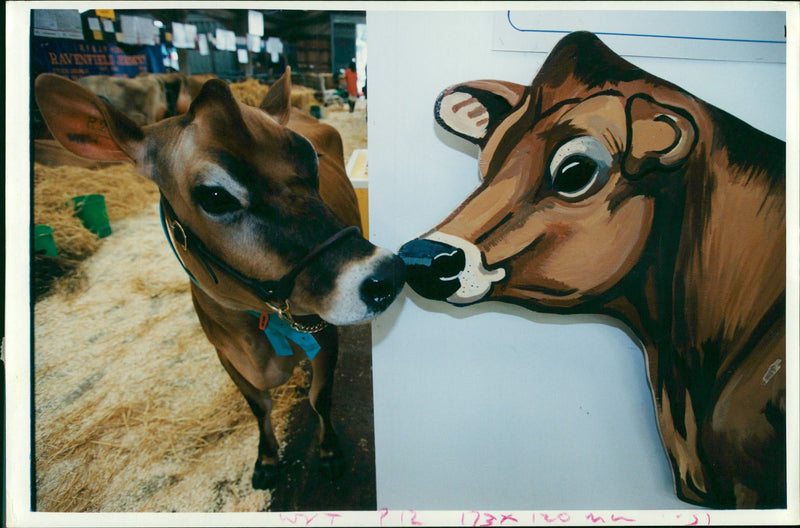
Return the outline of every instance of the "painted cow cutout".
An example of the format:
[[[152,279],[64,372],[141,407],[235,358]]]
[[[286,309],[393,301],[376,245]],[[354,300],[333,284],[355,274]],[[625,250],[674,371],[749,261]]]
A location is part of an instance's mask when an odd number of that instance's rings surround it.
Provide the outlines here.
[[[90,91],[66,79],[46,73],[36,78],[36,102],[54,137],[71,152],[90,159],[133,162],[141,174],[160,186],[164,229],[174,252],[192,279],[192,299],[203,330],[216,349],[219,359],[246,399],[258,420],[260,439],[252,482],[255,489],[275,486],[278,476],[278,446],[270,420],[271,402],[269,389],[286,382],[301,358],[310,357],[313,376],[309,399],[320,420],[319,455],[323,466],[334,478],[343,472],[343,459],[330,417],[334,370],[337,358],[338,338],[335,326],[367,321],[389,307],[404,283],[404,266],[396,255],[376,247],[359,235],[360,218],[355,193],[344,170],[341,138],[334,129],[290,107],[290,76],[288,72],[271,87],[259,109],[238,103],[223,80],[208,80],[185,114],[142,127]]]
[[[435,103],[435,119],[447,130],[480,146],[481,185],[438,226],[400,248],[411,287],[423,296],[463,306],[485,300],[506,301],[544,312],[608,314],[624,321],[642,341],[661,434],[681,500],[713,507],[785,507],[786,501],[785,380],[785,144],[623,60],[589,32],[570,33],[555,46],[530,86],[491,80],[465,82],[445,89]]]

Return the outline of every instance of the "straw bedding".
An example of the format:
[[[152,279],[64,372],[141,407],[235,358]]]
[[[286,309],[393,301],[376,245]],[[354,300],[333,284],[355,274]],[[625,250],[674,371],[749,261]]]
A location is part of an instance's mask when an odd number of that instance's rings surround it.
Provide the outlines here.
[[[34,335],[35,453],[37,509],[41,511],[261,511],[272,505],[271,492],[252,490],[250,480],[258,442],[257,427],[247,404],[218,362],[215,351],[201,331],[191,302],[188,279],[164,239],[157,211],[158,189],[125,164],[97,169],[46,166],[34,166],[34,222],[52,225],[60,256],[47,262],[57,262],[63,274],[34,305]],[[273,391],[275,432],[284,449],[299,401],[305,401],[309,377],[307,363],[285,385]],[[105,195],[113,235],[101,240],[86,231],[64,203],[73,195],[94,193]],[[364,447],[372,439],[356,438],[352,443]],[[46,267],[38,257],[34,268]]]
[[[81,261],[96,251],[101,241],[85,228],[74,214],[72,206],[67,202],[74,196],[89,194],[101,194],[105,196],[106,207],[110,223],[141,210],[158,199],[158,190],[154,183],[138,175],[130,164],[115,164],[101,168],[91,169],[83,167],[65,166],[51,167],[36,163],[34,167],[34,224],[51,225],[59,257],[36,256],[34,260],[34,291],[37,298],[50,293],[53,279],[62,277],[53,287],[69,291],[80,289],[84,277],[77,270]]]
[[[249,78],[239,82],[228,84],[234,96],[243,103],[253,106],[259,106],[268,90],[270,86],[259,83],[256,79]],[[309,114],[312,105],[316,104],[315,94],[315,90],[307,87],[294,85],[291,92],[291,105]]]
[[[356,104],[355,111],[351,114],[347,105],[332,105],[324,108],[321,121],[330,125],[337,129],[342,137],[344,150],[344,159],[345,164],[354,150],[367,149],[367,123],[366,119],[367,105],[367,99],[359,99]]]
[[[248,406],[219,364],[214,349],[200,331],[189,294],[188,280],[163,239],[156,208],[152,206],[144,213],[114,223],[115,232],[82,267],[88,286],[80,295],[52,296],[35,305],[35,370],[37,490],[39,508],[46,511],[101,511],[110,506],[119,511],[188,511],[200,504],[216,504],[212,488],[196,487],[198,467],[212,483],[225,479],[241,488],[219,504],[230,509],[264,509],[269,502],[269,493],[250,490],[249,479],[257,444],[257,427]],[[285,437],[290,408],[301,399],[308,380],[304,370],[298,368],[290,383],[275,390],[276,412],[273,416],[279,440]],[[181,483],[186,480],[189,487],[181,493]]]

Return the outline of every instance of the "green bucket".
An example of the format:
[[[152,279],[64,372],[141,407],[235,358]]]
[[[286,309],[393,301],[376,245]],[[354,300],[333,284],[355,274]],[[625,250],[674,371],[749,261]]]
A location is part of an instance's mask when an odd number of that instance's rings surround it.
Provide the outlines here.
[[[322,111],[320,106],[316,105],[312,105],[310,108],[310,112],[312,116],[318,119],[322,119]]]
[[[107,213],[104,196],[99,194],[91,194],[74,197],[70,200],[78,217],[86,228],[101,238],[105,237],[111,234],[111,229]]]
[[[51,226],[47,225],[34,225],[34,254],[44,254],[51,257],[57,257],[59,256],[53,235],[53,230]]]

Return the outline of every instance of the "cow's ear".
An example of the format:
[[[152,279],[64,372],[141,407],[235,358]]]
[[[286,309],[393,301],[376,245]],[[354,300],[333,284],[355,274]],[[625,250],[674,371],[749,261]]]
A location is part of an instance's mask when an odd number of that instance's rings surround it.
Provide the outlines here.
[[[237,101],[226,82],[220,79],[210,79],[204,83],[199,93],[190,106],[188,114],[191,118],[202,121],[216,134],[223,134],[227,137],[231,137],[239,141],[243,141],[249,138],[249,132],[242,113],[241,104]]]
[[[35,80],[35,98],[40,111],[53,136],[68,150],[84,158],[106,161],[135,161],[141,157],[144,143],[144,132],[138,125],[121,112],[103,101],[91,91],[65,78],[51,74],[42,74]]]
[[[271,86],[260,105],[260,108],[275,118],[281,125],[285,125],[289,121],[291,106],[291,68],[287,66],[286,70],[282,77]]]
[[[526,87],[514,83],[491,80],[479,80],[454,85],[443,91],[436,100],[434,111],[436,121],[447,130],[474,143],[483,146],[491,129],[519,103],[524,94]]]
[[[626,176],[631,179],[635,179],[653,170],[665,171],[674,170],[682,164],[692,151],[697,141],[697,126],[691,115],[683,109],[660,104],[647,95],[641,94],[629,98],[626,106],[627,128],[627,140],[623,163],[623,168]]]

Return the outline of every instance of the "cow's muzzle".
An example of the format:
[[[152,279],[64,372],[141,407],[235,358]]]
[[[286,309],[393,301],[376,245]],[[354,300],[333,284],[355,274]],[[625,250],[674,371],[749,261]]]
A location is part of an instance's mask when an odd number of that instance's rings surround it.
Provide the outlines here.
[[[461,249],[439,242],[423,239],[415,239],[403,245],[399,251],[399,255],[405,264],[407,276],[407,282],[416,292],[425,297],[436,300],[445,300],[457,291],[460,287],[459,277],[465,266],[465,254]]]
[[[487,270],[483,264],[480,250],[474,244],[455,236],[436,231],[423,238],[415,239],[404,244],[398,253],[406,266],[407,283],[418,293],[426,298],[445,301],[455,304],[467,304],[475,302],[485,297],[491,289],[493,283],[503,279],[505,275],[505,269]]]

